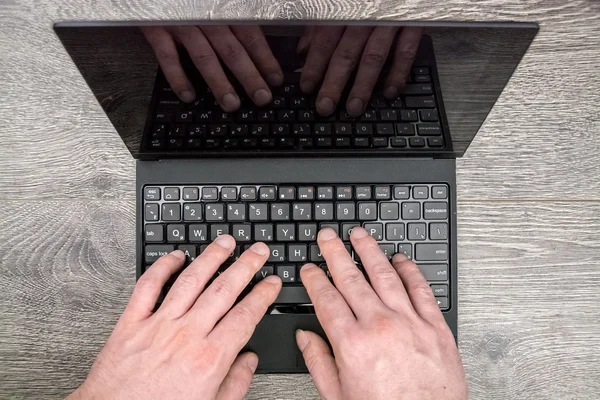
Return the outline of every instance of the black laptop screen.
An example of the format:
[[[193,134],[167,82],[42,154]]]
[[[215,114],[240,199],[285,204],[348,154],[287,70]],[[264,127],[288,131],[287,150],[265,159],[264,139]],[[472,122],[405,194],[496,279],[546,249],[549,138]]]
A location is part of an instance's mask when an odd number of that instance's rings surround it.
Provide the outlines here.
[[[214,156],[220,154],[269,156],[283,154],[294,156],[327,154],[340,155],[358,154],[457,157],[463,156],[538,31],[535,24],[434,24],[334,23],[275,25],[269,22],[258,25],[212,22],[180,25],[108,26],[84,26],[80,24],[57,24],[55,30],[97,100],[134,157],[143,158]]]

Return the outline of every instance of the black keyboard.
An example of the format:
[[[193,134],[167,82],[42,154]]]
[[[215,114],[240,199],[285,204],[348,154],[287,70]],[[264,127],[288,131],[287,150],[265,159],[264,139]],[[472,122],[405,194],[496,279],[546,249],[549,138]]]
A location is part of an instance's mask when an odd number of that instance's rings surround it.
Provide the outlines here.
[[[223,112],[208,87],[201,83],[197,90],[197,99],[189,105],[180,101],[165,81],[156,91],[153,119],[145,146],[149,151],[182,150],[197,152],[223,150],[242,151],[263,150],[360,149],[398,150],[402,149],[419,150],[440,150],[445,146],[435,92],[429,67],[414,67],[402,94],[393,100],[387,100],[378,92],[373,95],[365,112],[358,118],[352,118],[345,111],[346,95],[342,96],[338,110],[328,117],[319,116],[314,105],[315,98],[301,93],[299,87],[300,73],[285,74],[285,82],[281,87],[273,89],[273,100],[268,106],[259,108],[242,95],[243,91],[239,89],[241,104],[239,111],[232,113]]]
[[[333,185],[228,185],[146,186],[143,191],[144,203],[144,215],[143,262],[147,267],[161,256],[177,249],[184,250],[190,263],[203,252],[210,242],[222,234],[230,234],[237,240],[237,247],[228,260],[218,271],[217,275],[234,262],[253,242],[262,241],[270,247],[270,258],[253,279],[254,284],[270,274],[276,274],[283,280],[283,287],[275,305],[294,305],[309,304],[310,300],[300,280],[299,268],[307,262],[314,262],[328,274],[328,269],[316,243],[318,230],[328,226],[338,232],[358,266],[362,269],[358,255],[354,252],[349,240],[352,227],[362,226],[378,241],[381,249],[390,259],[397,251],[416,261],[430,284],[442,310],[448,309],[450,296],[449,273],[449,187],[444,184],[378,185],[353,184]]]

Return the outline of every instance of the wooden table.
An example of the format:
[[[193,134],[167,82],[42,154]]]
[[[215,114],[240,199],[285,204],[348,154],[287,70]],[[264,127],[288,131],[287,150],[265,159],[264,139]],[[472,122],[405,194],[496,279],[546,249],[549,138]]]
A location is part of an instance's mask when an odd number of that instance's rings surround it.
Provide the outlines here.
[[[539,21],[542,30],[464,158],[458,162],[459,248],[459,342],[473,399],[594,399],[600,397],[600,76],[600,3],[595,0],[497,1],[433,0],[375,1],[354,0],[265,2],[233,0],[199,1],[165,0],[118,2],[103,0],[4,0],[0,9],[0,398],[54,398],[65,395],[83,381],[89,367],[123,309],[134,285],[134,162],[52,31],[52,23],[60,20],[252,18],[357,18]],[[309,376],[257,376],[247,398],[301,399],[317,397]]]

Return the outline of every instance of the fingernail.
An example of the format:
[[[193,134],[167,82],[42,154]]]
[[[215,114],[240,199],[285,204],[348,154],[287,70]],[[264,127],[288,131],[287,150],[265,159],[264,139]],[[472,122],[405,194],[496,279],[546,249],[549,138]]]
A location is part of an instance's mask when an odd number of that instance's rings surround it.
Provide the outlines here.
[[[355,227],[352,229],[351,236],[352,238],[359,239],[363,238],[369,235],[368,234],[368,233],[364,228],[360,227]]]
[[[305,93],[309,93],[313,91],[315,86],[315,83],[312,81],[301,81],[300,84],[301,90]]]
[[[347,110],[350,115],[356,116],[361,115],[364,110],[364,106],[363,102],[359,99],[358,98],[354,98],[349,101],[349,102],[347,106]]]
[[[327,241],[335,238],[338,237],[338,236],[334,230],[330,228],[325,228],[320,231],[318,235],[318,239]]]
[[[172,251],[170,254],[178,258],[182,259],[186,257],[184,252],[181,250],[174,250],[176,251]]]
[[[235,242],[235,241],[231,236],[227,235],[223,235],[218,237],[217,238],[213,243],[215,243],[221,247],[226,249],[230,249],[234,246]]]
[[[258,356],[257,356],[254,354],[253,356],[249,356],[247,360],[247,366],[254,372],[256,369],[258,365],[259,359],[258,361]]]
[[[304,331],[300,329],[296,330],[296,336],[297,344],[300,350],[303,351],[306,346],[308,345],[309,341],[308,337]]]
[[[270,275],[265,278],[264,277],[264,282],[265,281],[271,284],[276,285],[279,283],[280,279],[277,275]]]
[[[398,253],[394,255],[392,261],[395,262],[402,262],[408,260],[408,257],[403,253]]]
[[[397,96],[399,91],[397,87],[393,86],[389,86],[385,88],[383,93],[386,98],[393,98]]]
[[[259,242],[254,244],[250,247],[250,250],[262,256],[267,255],[269,251],[268,246],[263,243]]]
[[[195,99],[195,95],[192,91],[188,90],[183,90],[179,95],[180,99],[185,102],[187,103],[191,102]]]
[[[264,105],[270,102],[271,100],[271,95],[268,90],[263,89],[259,89],[254,92],[253,96],[254,102],[258,105]]]
[[[236,95],[235,95],[231,93],[226,93],[221,99],[221,106],[224,108],[228,110],[235,110],[239,105],[239,101]]]
[[[334,111],[335,105],[334,101],[330,98],[329,97],[326,97],[319,99],[316,105],[318,113],[324,116],[328,116],[329,115]]]
[[[267,79],[270,85],[275,86],[280,86],[283,82],[283,75],[279,73],[274,73],[270,75],[269,76]]]

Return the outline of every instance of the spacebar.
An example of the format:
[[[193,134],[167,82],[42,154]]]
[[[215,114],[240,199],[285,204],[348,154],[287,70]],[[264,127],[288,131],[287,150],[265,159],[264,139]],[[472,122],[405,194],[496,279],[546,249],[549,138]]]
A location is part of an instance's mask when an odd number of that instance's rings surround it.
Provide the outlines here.
[[[306,289],[302,286],[283,286],[278,296],[274,302],[274,304],[303,304],[312,303],[307,293]]]

